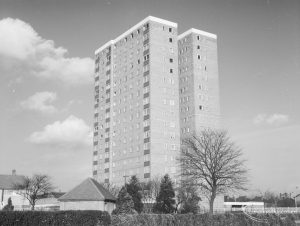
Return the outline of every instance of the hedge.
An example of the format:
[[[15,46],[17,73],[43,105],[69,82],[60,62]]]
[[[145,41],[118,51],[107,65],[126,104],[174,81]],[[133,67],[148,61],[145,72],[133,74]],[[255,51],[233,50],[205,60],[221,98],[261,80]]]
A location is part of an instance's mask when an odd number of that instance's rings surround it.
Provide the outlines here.
[[[53,212],[43,211],[0,211],[0,226],[7,226],[5,225],[14,226],[49,226],[63,226],[61,225],[71,226],[75,225],[76,226],[107,226],[111,225],[111,221],[110,216],[107,212],[99,211],[88,210],[86,211],[57,211]]]
[[[0,226],[50,226],[100,226],[170,226],[250,226],[295,226],[295,219],[300,219],[299,213],[294,215],[290,214],[285,215],[265,214],[257,214],[252,216],[260,219],[264,219],[266,223],[262,223],[252,220],[243,213],[232,213],[218,214],[211,216],[207,214],[199,214],[195,215],[191,214],[145,214],[123,215],[114,215],[110,216],[107,212],[97,211],[58,211],[54,212],[42,211],[0,211]]]
[[[112,220],[112,226],[173,226],[222,226],[226,225],[235,226],[295,226],[295,218],[299,219],[299,215],[296,216],[291,214],[286,215],[264,214],[265,215],[260,214],[252,215],[259,219],[263,218],[265,223],[255,221],[251,219],[242,213],[227,213],[225,214],[219,214],[211,216],[207,214],[200,214],[196,215],[190,214],[150,214],[128,215],[115,215],[111,216]]]

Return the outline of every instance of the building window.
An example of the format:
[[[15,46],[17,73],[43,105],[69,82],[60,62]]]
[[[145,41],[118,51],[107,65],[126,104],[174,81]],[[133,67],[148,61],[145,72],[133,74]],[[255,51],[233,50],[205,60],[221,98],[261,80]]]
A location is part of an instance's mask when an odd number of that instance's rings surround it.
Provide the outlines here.
[[[171,33],[172,32],[172,28],[169,28],[169,32]]]
[[[172,38],[169,38],[169,42],[172,43]]]
[[[150,136],[150,131],[145,131],[144,134],[144,139],[147,138],[151,137]]]
[[[150,143],[144,143],[144,150],[150,149]]]
[[[199,110],[203,110],[203,106],[201,105],[199,105]]]
[[[144,31],[148,29],[149,28],[149,24],[148,23],[144,25],[143,28]]]
[[[149,81],[149,76],[148,75],[143,77],[143,82],[145,83]]]
[[[149,98],[148,97],[143,99],[143,103],[144,105],[149,103]]]
[[[173,58],[170,58],[169,61],[171,63],[173,63]]]
[[[143,115],[145,116],[150,114],[150,110],[151,109],[147,108],[143,110]]]
[[[146,120],[143,122],[145,128],[146,127],[150,125],[150,124],[149,120],[150,119]]]
[[[170,69],[170,73],[173,73],[173,69]]]
[[[200,49],[200,45],[197,45],[197,49]]]
[[[147,162],[145,161],[150,161],[150,155],[148,154],[146,155],[144,155],[144,161]]]

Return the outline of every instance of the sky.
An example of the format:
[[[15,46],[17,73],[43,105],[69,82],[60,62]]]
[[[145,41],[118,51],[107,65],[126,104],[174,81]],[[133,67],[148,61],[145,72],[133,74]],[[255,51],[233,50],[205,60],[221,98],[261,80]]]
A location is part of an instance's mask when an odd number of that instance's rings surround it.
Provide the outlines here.
[[[300,66],[300,0],[294,0],[113,0],[51,0],[0,0],[0,174],[10,174],[12,169],[17,169],[17,174],[30,175],[37,173],[49,174],[58,190],[67,191],[86,178],[91,176],[92,168],[93,83],[94,51],[109,40],[113,39],[146,17],[151,15],[178,23],[178,34],[182,33],[191,27],[218,34],[218,52],[222,127],[227,130],[234,141],[242,148],[249,173],[249,189],[253,191],[295,192],[300,193]]]

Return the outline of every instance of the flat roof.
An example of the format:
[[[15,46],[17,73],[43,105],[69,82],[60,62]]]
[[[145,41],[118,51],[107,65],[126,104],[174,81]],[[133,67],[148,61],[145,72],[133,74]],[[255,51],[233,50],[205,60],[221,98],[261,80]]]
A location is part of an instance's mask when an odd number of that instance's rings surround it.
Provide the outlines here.
[[[177,23],[172,22],[170,21],[155,17],[151,16],[149,16],[147,17],[132,27],[123,33],[115,39],[108,42],[103,45],[95,51],[95,54],[97,54],[103,50],[104,49],[113,44],[117,42],[131,33],[147,22],[150,21],[156,22],[167,25],[173,27],[177,27]]]
[[[224,202],[224,205],[264,205],[264,202]]]
[[[200,30],[198,29],[192,28],[188,30],[178,36],[178,40],[179,40],[192,33],[193,33],[205,36],[212,38],[217,39],[217,35],[215,34]]]

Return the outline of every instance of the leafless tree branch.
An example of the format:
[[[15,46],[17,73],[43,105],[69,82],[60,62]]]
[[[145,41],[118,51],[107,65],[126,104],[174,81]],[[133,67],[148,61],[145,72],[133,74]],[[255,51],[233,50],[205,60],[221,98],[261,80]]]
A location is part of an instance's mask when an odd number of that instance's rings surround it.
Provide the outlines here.
[[[199,135],[195,134],[188,137],[183,140],[183,149],[179,161],[183,179],[191,181],[198,186],[201,191],[209,197],[210,205],[210,212],[213,213],[213,204],[215,197],[219,194],[223,194],[230,191],[242,190],[246,190],[247,178],[247,170],[244,165],[246,161],[242,159],[242,152],[240,148],[236,146],[234,142],[231,142],[229,137],[226,131],[210,130],[203,130]]]

